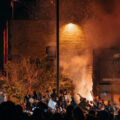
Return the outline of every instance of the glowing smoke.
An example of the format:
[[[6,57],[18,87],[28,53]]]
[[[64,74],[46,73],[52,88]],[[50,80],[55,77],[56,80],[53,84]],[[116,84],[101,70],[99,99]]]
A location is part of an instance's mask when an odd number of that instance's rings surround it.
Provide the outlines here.
[[[85,42],[84,35],[80,26],[78,26],[74,24],[67,24],[61,28],[60,37],[60,64],[63,68],[63,73],[68,75],[68,76],[72,81],[73,79],[73,84],[75,89],[74,90],[74,95],[76,99],[76,102],[79,102],[79,96],[76,94],[80,94],[83,98],[84,97],[88,99],[91,100],[90,90],[91,92],[92,90],[92,58],[91,60],[92,55],[90,50],[88,50],[87,45]]]
[[[93,84],[92,81],[92,53],[93,49],[114,47],[115,45],[119,46],[120,44],[120,21],[120,13],[119,15],[120,7],[119,8],[120,1],[118,0],[91,0],[93,1],[87,0],[84,1],[80,0],[76,0],[76,2],[73,0],[69,1],[65,0],[60,2],[61,7],[60,8],[60,65],[63,69],[63,73],[68,75],[68,76],[72,81],[73,79],[74,90],[76,101],[79,102],[79,97],[76,93],[81,93],[81,96],[85,97],[90,100],[91,100],[91,96],[90,92],[92,89]],[[70,22],[69,18],[73,18],[73,24],[72,23],[69,27],[65,26]],[[63,24],[65,23],[62,21],[66,21],[67,24]],[[74,23],[74,20],[78,22]],[[75,27],[71,26],[74,25],[75,23]]]
[[[79,98],[77,94],[78,93],[82,96],[90,100],[92,99],[91,96],[90,91],[92,91],[92,85],[93,87],[92,78],[92,51],[93,49],[102,48],[106,48],[113,47],[120,44],[118,43],[120,43],[118,38],[120,38],[120,18],[119,11],[117,6],[118,5],[114,3],[116,7],[115,9],[110,9],[112,10],[108,13],[107,14],[105,9],[104,11],[103,8],[104,2],[102,6],[102,4],[95,2],[93,2],[88,6],[92,14],[90,18],[88,19],[83,19],[81,23],[83,23],[78,25],[81,26],[81,31],[79,28],[78,32],[75,28],[76,32],[65,32],[65,28],[61,28],[60,36],[61,36],[60,42],[61,40],[60,47],[60,65],[64,68],[63,70],[64,74],[67,74],[73,81],[73,83],[75,90],[74,90],[76,101],[79,102]],[[73,27],[72,30],[74,31]],[[78,13],[77,13],[78,15],[80,14]],[[82,30],[82,35],[81,33]]]
[[[92,65],[89,57],[91,57],[90,54],[91,53],[85,53],[85,52],[80,56],[74,56],[72,53],[71,56],[67,57],[66,55],[66,61],[64,57],[60,58],[64,60],[61,60],[61,65],[64,66],[64,72],[68,74],[69,78],[71,78],[73,80],[73,84],[75,89],[74,90],[74,95],[76,99],[76,102],[79,102],[79,96],[77,95],[78,93],[83,97],[87,98],[87,99],[91,100],[90,90],[91,92],[92,90],[92,80],[91,65]]]

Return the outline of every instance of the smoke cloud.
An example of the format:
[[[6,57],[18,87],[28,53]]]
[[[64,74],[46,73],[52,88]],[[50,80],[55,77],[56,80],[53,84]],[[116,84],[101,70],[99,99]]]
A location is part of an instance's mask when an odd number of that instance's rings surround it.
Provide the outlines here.
[[[83,33],[82,32],[82,37],[78,36],[75,35],[77,34],[70,35],[70,33],[63,33],[64,30],[62,28],[61,36],[64,34],[64,35],[61,39],[60,59],[60,64],[62,68],[63,66],[63,73],[68,75],[70,79],[72,79],[73,80],[74,90],[76,102],[79,102],[79,98],[78,93],[82,96],[85,97],[90,100],[92,99],[90,91],[92,91],[92,85],[93,87],[92,78],[92,53],[93,49],[108,48],[118,46],[120,43],[120,16],[119,12],[120,8],[119,6],[120,2],[118,0],[112,1],[114,0],[107,0],[106,2],[103,0],[102,1],[98,0],[97,2],[95,1],[90,2],[86,3],[87,9],[85,10],[90,10],[91,12],[92,13],[87,12],[84,14],[89,13],[89,15],[83,15],[86,16],[90,16],[88,17],[83,17],[79,23],[79,27],[80,26]],[[76,13],[78,17],[80,11]],[[77,40],[77,42],[73,42],[73,41]]]

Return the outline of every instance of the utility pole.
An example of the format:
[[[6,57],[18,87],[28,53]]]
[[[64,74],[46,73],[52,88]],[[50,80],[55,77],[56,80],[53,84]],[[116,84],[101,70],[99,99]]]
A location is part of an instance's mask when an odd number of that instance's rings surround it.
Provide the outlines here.
[[[56,0],[56,36],[57,42],[56,40],[57,46],[56,44],[57,48],[57,94],[59,97],[59,0]]]

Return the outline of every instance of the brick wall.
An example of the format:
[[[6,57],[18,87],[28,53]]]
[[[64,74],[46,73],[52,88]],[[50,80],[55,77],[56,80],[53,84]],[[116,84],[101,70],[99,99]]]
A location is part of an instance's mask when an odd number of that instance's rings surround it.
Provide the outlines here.
[[[56,25],[55,21],[39,20],[40,21],[34,20],[13,20],[8,24],[10,24],[9,29],[9,47],[10,51],[9,56],[12,57],[12,61],[18,61],[18,59],[22,57],[19,56],[25,57],[29,57],[42,59],[47,56],[46,51],[46,47],[49,46],[55,46],[56,44]],[[73,89],[72,85],[72,81],[70,79],[63,75],[60,75],[60,88],[64,88]],[[56,76],[54,76],[50,81],[49,79],[45,87],[45,88],[50,89],[48,88],[54,87],[55,89],[56,85]],[[54,67],[55,67],[53,62],[48,61],[47,65],[48,64],[50,63],[50,66],[52,63]],[[45,78],[47,74],[48,73],[45,73]],[[70,38],[67,35],[68,39]],[[48,69],[47,71],[49,71]]]
[[[11,48],[10,53],[11,55],[15,55],[17,54],[25,56],[42,56],[46,54],[46,48],[49,44],[49,43],[53,42],[55,45],[56,40],[55,31],[55,22],[47,21],[42,21],[24,20],[12,20],[14,21],[10,21],[9,34],[9,39]]]

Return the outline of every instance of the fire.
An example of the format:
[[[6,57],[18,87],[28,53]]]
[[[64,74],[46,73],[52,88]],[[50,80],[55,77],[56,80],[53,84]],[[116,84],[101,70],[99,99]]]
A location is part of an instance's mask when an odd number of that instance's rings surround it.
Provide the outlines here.
[[[76,103],[80,104],[79,103],[80,101],[80,97],[86,98],[86,100],[91,101],[93,101],[93,97],[91,93],[88,94],[87,91],[85,94],[83,90],[83,94],[81,91],[77,93],[76,92],[74,96]]]
[[[93,96],[92,98],[91,92],[88,97],[89,102],[90,101],[93,101]]]
[[[83,97],[90,101],[93,101],[92,92],[91,94],[93,84],[92,79],[92,67],[87,65],[88,61],[86,60],[85,62],[85,59],[87,56],[88,58],[87,54],[85,58],[83,57],[82,59],[82,57],[78,58],[82,60],[81,61],[79,67],[81,68],[80,71],[78,71],[76,70],[77,73],[81,75],[76,75],[80,78],[78,80],[76,77],[76,82],[74,82],[75,90],[75,94],[76,94],[77,93],[78,93]],[[79,96],[77,95],[78,96],[75,95],[75,97],[76,102],[79,103],[80,101],[79,100]],[[83,59],[84,61],[84,62],[82,61]]]

